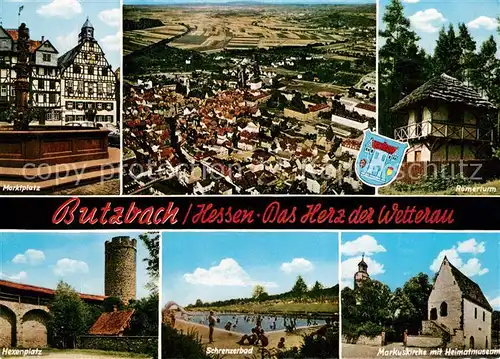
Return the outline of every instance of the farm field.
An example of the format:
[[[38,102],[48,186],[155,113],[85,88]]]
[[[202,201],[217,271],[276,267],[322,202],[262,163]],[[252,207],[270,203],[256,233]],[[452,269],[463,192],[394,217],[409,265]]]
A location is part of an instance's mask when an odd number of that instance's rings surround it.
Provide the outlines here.
[[[272,6],[236,6],[224,7],[212,6],[144,7],[126,7],[124,11],[124,18],[130,20],[137,20],[141,18],[148,18],[161,20],[166,26],[140,30],[128,31],[124,32],[124,54],[129,53],[162,40],[172,39],[171,46],[181,49],[194,50],[202,52],[214,52],[229,49],[247,49],[314,45],[334,46],[335,50],[346,51],[350,49],[346,42],[352,37],[354,29],[347,27],[335,27],[323,26],[325,21],[328,25],[332,20],[327,16],[323,19],[321,13],[330,8],[318,7]],[[366,21],[374,21],[374,14],[361,12],[351,15]],[[348,55],[344,54],[337,59],[351,60]],[[370,49],[374,44],[359,44]]]

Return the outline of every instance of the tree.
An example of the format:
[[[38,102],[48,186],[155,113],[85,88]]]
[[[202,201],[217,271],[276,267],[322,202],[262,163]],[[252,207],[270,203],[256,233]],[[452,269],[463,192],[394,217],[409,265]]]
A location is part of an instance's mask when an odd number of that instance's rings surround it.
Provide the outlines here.
[[[422,84],[425,78],[426,68],[425,62],[426,58],[425,52],[418,47],[417,43],[419,39],[415,32],[411,29],[410,22],[404,15],[404,9],[401,0],[392,0],[386,8],[383,18],[383,27],[379,34],[383,41],[383,45],[380,49],[379,54],[379,95],[380,101],[379,118],[385,119],[380,124],[379,131],[383,134],[392,137],[394,129],[401,125],[398,118],[389,109],[398,101]]]
[[[419,274],[409,279],[404,285],[402,289],[398,288],[395,292],[391,310],[394,314],[397,310],[398,314],[394,324],[396,330],[399,330],[400,334],[406,329],[408,329],[410,334],[418,334],[422,321],[427,319],[427,304],[429,296],[432,290],[432,285],[427,274],[419,273]]]
[[[201,299],[197,299],[195,303],[195,307],[202,307],[203,305],[203,303]]]
[[[139,235],[139,239],[143,242],[149,254],[150,255],[142,260],[147,264],[146,268],[150,279],[146,286],[150,291],[153,295],[158,292],[159,271],[160,271],[159,264],[159,246],[160,236],[159,232],[147,232]]]
[[[299,275],[291,291],[294,296],[297,297],[302,297],[307,291],[307,286],[303,278]]]
[[[460,40],[456,35],[454,30],[454,26],[450,24],[447,32],[443,26],[440,31],[439,36],[436,42],[436,46],[434,50],[434,55],[432,60],[434,77],[445,73],[453,77],[461,79],[462,76],[461,65],[462,52]],[[465,42],[467,39],[464,39]]]
[[[262,285],[256,285],[253,289],[252,294],[252,298],[256,299],[257,300],[262,300],[263,298],[268,296],[268,293],[267,293]]]
[[[304,113],[306,112],[306,108],[305,105],[302,100],[302,96],[301,96],[300,92],[295,92],[290,104],[291,109],[292,109],[299,112]]]
[[[312,287],[310,293],[315,297],[319,296],[319,295],[324,288],[324,286],[318,281],[316,281]]]
[[[70,285],[60,280],[57,286],[53,302],[50,304],[49,309],[52,316],[48,324],[49,329],[53,336],[53,340],[58,347],[67,348],[76,348],[76,337],[86,333],[88,329],[88,308],[79,295]]]
[[[484,42],[483,42],[476,57],[476,67],[472,71],[473,75],[472,76],[471,81],[484,95],[497,104],[500,104],[500,92],[498,84],[500,84],[500,60],[496,58],[497,48],[497,44],[493,36],[491,36]]]
[[[124,306],[124,305],[120,298],[116,297],[106,297],[103,302],[103,306],[104,312],[113,312],[116,305],[117,310],[123,310]]]
[[[128,309],[134,309],[135,311],[131,321],[129,335],[145,336],[156,336],[158,333],[158,319],[159,313],[158,304],[159,298],[158,293],[154,293],[145,298],[136,301],[129,305]]]

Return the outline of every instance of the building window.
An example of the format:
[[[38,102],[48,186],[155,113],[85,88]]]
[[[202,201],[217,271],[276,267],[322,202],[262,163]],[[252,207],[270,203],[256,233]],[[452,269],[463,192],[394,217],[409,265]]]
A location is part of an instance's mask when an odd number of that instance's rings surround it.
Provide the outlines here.
[[[0,97],[7,97],[7,87],[6,85],[2,85],[1,87],[0,85]]]
[[[446,302],[442,302],[440,306],[440,316],[443,317],[447,316],[447,304]]]
[[[80,74],[81,72],[81,67],[79,65],[75,64],[74,66],[73,64],[73,72],[77,74]]]
[[[66,117],[66,121],[69,121],[67,122],[72,121],[74,120],[74,116],[72,115],[67,115]]]
[[[477,308],[475,308],[475,314],[474,315],[476,320],[477,318]]]
[[[56,81],[52,80],[51,82],[50,80],[50,86],[49,86],[51,90],[55,90],[56,88]]]
[[[42,89],[43,90],[45,86],[44,85],[44,80],[38,80],[38,89]]]
[[[483,323],[485,320],[485,311],[483,311]]]
[[[93,66],[89,66],[88,69],[88,73],[89,75],[93,75],[94,73],[94,68]]]
[[[436,308],[432,308],[430,312],[430,320],[437,320],[437,310]]]
[[[113,121],[113,116],[109,115],[107,115],[106,118],[106,122],[108,122],[112,123]]]
[[[50,93],[49,96],[49,103],[54,104],[56,103],[56,94],[54,93]]]
[[[107,67],[103,67],[102,70],[102,76],[108,76],[108,69]]]
[[[49,54],[43,54],[43,61],[48,62],[52,61],[51,60],[51,55]]]

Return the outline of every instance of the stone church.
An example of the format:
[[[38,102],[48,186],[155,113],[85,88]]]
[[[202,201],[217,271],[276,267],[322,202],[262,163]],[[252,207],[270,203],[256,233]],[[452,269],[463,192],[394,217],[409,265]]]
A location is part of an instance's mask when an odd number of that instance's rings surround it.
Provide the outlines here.
[[[492,308],[479,286],[456,268],[445,256],[441,265],[428,301],[428,320],[422,322],[422,335],[434,337],[443,338],[447,347],[479,349],[491,348]]]

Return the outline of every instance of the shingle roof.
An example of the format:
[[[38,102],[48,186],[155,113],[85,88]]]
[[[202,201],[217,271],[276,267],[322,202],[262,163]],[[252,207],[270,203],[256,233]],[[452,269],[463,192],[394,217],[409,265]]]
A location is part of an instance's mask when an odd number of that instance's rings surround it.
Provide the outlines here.
[[[86,27],[90,28],[94,28],[92,24],[90,22],[88,18],[87,18],[85,23],[83,24],[82,28],[86,28]]]
[[[0,288],[5,287],[15,289],[28,291],[41,294],[55,295],[55,290],[47,288],[24,284],[12,282],[4,280],[0,280]],[[107,297],[103,296],[79,293],[80,297],[84,300],[91,300],[102,301]]]
[[[474,107],[490,109],[496,109],[496,106],[480,95],[477,91],[472,88],[467,86],[458,80],[445,74],[433,78],[415,90],[391,108],[392,111],[398,111],[423,100],[434,99],[452,103],[462,103]]]
[[[81,43],[76,46],[58,58],[58,65],[61,67],[65,68],[72,64],[80,49],[83,43]]]
[[[477,284],[465,275],[448,261],[446,257],[444,258],[448,263],[451,269],[451,271],[459,287],[462,292],[463,297],[473,302],[490,311],[494,311],[493,310],[478,284]]]
[[[125,329],[129,326],[131,319],[134,313],[134,309],[130,310],[109,312],[102,313],[101,315],[90,329],[88,334],[95,335],[118,335],[123,333]]]

